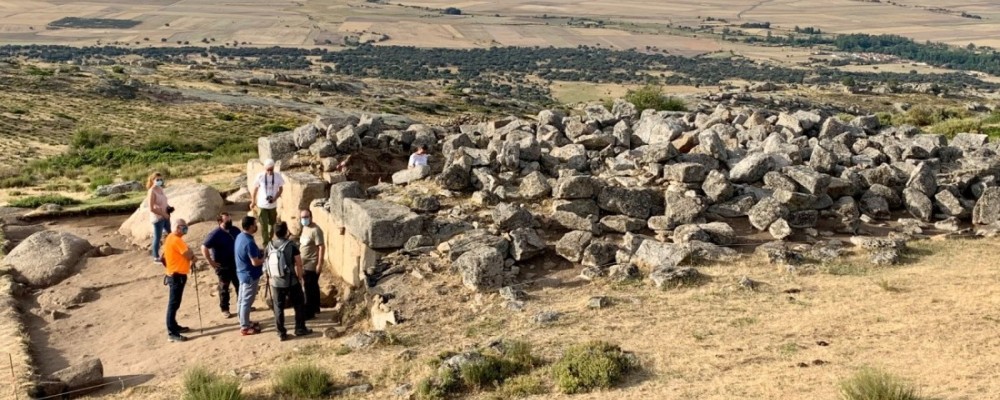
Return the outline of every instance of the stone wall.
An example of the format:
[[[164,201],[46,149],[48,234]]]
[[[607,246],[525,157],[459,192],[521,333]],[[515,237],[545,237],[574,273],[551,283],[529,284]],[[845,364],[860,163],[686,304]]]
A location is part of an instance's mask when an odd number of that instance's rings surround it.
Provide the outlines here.
[[[310,208],[313,214],[314,222],[324,231],[326,242],[326,268],[334,274],[324,274],[321,278],[323,284],[334,283],[334,276],[353,287],[357,287],[362,284],[365,268],[372,268],[380,255],[347,230],[344,223],[338,215],[326,209],[321,201],[314,201]]]

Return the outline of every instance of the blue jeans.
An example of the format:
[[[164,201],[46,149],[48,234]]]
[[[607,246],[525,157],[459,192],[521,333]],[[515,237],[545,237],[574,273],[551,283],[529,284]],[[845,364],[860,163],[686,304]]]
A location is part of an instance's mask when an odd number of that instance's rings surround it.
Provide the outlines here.
[[[241,328],[250,328],[252,323],[250,316],[251,308],[256,297],[259,283],[259,279],[251,279],[247,280],[241,280],[238,292],[238,315]]]
[[[165,234],[169,235],[171,231],[169,219],[161,219],[151,224],[153,225],[152,240],[152,247],[151,254],[154,259],[160,259],[160,250],[162,239]]]
[[[182,274],[172,274],[174,275],[165,277],[165,282],[169,288],[169,294],[166,315],[166,324],[168,335],[180,335],[180,326],[176,320],[176,315],[182,301],[183,293],[187,280],[187,276]]]

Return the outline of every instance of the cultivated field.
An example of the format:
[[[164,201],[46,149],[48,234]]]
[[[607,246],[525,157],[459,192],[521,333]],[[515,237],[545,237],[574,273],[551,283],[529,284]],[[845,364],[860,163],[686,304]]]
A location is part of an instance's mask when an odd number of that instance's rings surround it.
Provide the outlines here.
[[[380,44],[431,47],[547,46],[568,47],[595,45],[624,49],[651,46],[686,55],[715,51],[721,47],[712,39],[675,31],[667,25],[699,26],[708,17],[725,19],[731,24],[767,21],[777,28],[790,29],[795,26],[814,26],[831,33],[890,33],[960,45],[970,44],[1000,46],[1000,4],[983,2],[970,5],[960,1],[909,1],[895,4],[836,0],[821,2],[794,0],[729,0],[653,2],[637,0],[611,2],[554,0],[545,2],[518,0],[501,2],[429,0],[409,0],[379,4],[359,0],[311,1],[252,1],[226,4],[205,0],[150,0],[144,1],[104,0],[82,3],[13,0],[0,4],[0,43],[94,44],[98,42],[148,46],[199,44],[203,39],[214,45],[235,42],[257,45],[312,46],[337,45],[343,36],[364,31],[387,34],[390,39]],[[136,20],[142,23],[127,29],[47,29],[47,24],[68,16],[75,17]],[[570,17],[604,21],[603,29],[567,24]],[[466,16],[444,16],[439,10],[449,7],[459,7]],[[982,19],[961,17],[962,11]]]

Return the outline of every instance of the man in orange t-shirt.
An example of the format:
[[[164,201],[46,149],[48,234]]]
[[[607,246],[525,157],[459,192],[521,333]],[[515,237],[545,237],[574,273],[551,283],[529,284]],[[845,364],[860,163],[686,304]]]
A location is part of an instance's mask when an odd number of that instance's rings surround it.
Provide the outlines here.
[[[189,332],[191,328],[180,326],[176,320],[176,315],[182,300],[184,288],[187,281],[187,276],[196,260],[195,256],[182,237],[188,233],[188,226],[185,220],[178,220],[174,225],[174,231],[167,237],[163,246],[163,262],[165,266],[164,284],[169,287],[169,296],[166,317],[166,323],[168,334],[168,339],[172,342],[182,342],[188,340],[180,333]]]

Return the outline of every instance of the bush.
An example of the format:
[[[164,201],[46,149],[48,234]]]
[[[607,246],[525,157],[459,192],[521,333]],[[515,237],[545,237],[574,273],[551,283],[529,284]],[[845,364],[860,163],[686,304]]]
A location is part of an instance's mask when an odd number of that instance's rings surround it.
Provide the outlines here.
[[[883,371],[869,368],[864,368],[850,378],[840,382],[840,399],[845,400],[920,400],[925,398],[919,396],[916,389],[899,378]]]
[[[268,123],[261,126],[262,131],[266,133],[278,133],[292,130],[292,129],[283,124],[279,123],[275,123],[271,122],[273,123]]]
[[[114,183],[114,179],[112,177],[105,175],[100,175],[95,177],[89,178],[89,188],[94,191],[97,187],[107,185]]]
[[[79,200],[74,199],[59,195],[43,195],[41,196],[35,196],[27,197],[11,201],[9,206],[20,208],[37,208],[46,204],[56,204],[62,206],[68,206],[82,204]]]
[[[521,398],[536,395],[540,395],[548,393],[549,389],[540,377],[533,375],[519,375],[506,380],[502,386],[497,391],[495,399]]]
[[[185,373],[184,387],[185,393],[183,398],[186,400],[239,400],[243,398],[239,383],[236,379],[221,377],[214,373],[210,372],[202,367],[196,367]]]
[[[449,394],[459,392],[463,390],[481,390],[490,388],[501,387],[507,380],[519,375],[526,374],[541,364],[540,360],[531,354],[531,346],[527,343],[516,341],[504,341],[498,346],[482,351],[476,361],[469,362],[461,366],[457,371],[450,368],[440,368],[440,363],[456,354],[449,352],[443,353],[436,359],[431,362],[432,366],[439,369],[435,376],[421,381],[417,390],[419,399],[440,399],[445,397]]]
[[[682,100],[663,95],[661,87],[653,85],[648,85],[639,89],[633,90],[629,90],[624,97],[625,100],[635,105],[638,110],[653,109],[660,111],[686,111],[687,107]]]
[[[590,391],[594,389],[607,389],[620,382],[634,366],[630,358],[617,346],[604,342],[597,341],[574,346],[568,349],[564,355],[553,367],[553,373],[558,385],[562,392],[570,394]]]
[[[932,125],[929,129],[932,133],[945,135],[951,137],[959,133],[967,132],[972,133],[977,133],[981,131],[982,123],[978,118],[962,118],[960,119],[950,119]]]
[[[18,176],[7,177],[0,179],[0,188],[20,188],[32,186],[35,182],[33,178],[29,175],[16,175]]]
[[[298,398],[307,399],[321,398],[328,395],[332,388],[330,375],[317,367],[310,365],[299,365],[285,368],[279,371],[276,376],[274,384],[274,390],[276,394],[293,396]]]
[[[108,144],[112,138],[110,134],[102,131],[89,129],[80,129],[75,132],[71,138],[70,147],[73,149],[91,149],[103,145]]]

